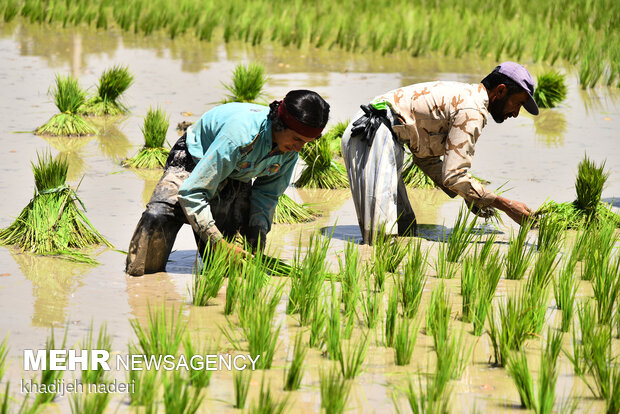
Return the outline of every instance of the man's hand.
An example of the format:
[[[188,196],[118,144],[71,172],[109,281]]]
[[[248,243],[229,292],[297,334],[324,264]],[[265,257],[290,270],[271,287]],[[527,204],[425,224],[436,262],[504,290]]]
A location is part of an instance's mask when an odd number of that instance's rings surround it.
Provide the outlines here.
[[[529,207],[523,203],[515,200],[511,200],[501,196],[498,196],[491,206],[499,209],[503,211],[513,220],[522,226],[531,217],[532,213]]]
[[[248,252],[237,245],[236,244],[227,242],[226,240],[222,238],[218,243],[220,244],[226,249],[235,257],[240,259],[245,258],[252,257],[251,253]]]

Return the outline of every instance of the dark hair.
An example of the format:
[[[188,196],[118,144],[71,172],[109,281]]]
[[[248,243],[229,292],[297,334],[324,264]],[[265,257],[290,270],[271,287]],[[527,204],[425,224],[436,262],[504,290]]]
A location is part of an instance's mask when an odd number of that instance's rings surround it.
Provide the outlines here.
[[[490,91],[500,84],[504,84],[507,88],[508,92],[508,95],[510,95],[524,91],[526,90],[517,83],[507,76],[494,70],[481,81],[481,82],[489,92]]]
[[[320,95],[315,92],[308,90],[293,90],[288,92],[282,102],[276,101],[272,102],[269,106],[270,110],[268,117],[272,123],[272,130],[277,131],[281,131],[289,127],[278,117],[278,108],[280,104],[284,104],[288,112],[297,120],[308,126],[316,128],[324,128],[328,121],[330,106]]]

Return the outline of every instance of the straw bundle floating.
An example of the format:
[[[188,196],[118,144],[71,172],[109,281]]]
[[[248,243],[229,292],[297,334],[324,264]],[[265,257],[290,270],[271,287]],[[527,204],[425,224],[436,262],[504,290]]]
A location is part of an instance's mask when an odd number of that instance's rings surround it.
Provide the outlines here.
[[[261,96],[263,88],[268,79],[264,73],[264,67],[257,63],[250,63],[249,65],[239,64],[235,67],[231,84],[222,84],[230,93],[224,101],[224,103],[229,102],[253,102]]]
[[[45,124],[37,129],[35,133],[39,135],[64,136],[76,136],[93,135],[99,132],[78,113],[85,101],[85,92],[80,88],[76,79],[70,75],[64,76],[56,74],[55,87],[50,92],[60,113],[55,115]]]
[[[142,130],[145,140],[144,146],[137,155],[123,162],[123,166],[135,168],[145,168],[152,169],[164,167],[169,153],[169,149],[163,147],[169,125],[169,117],[159,107],[155,110],[150,108],[145,119],[144,126]]]
[[[303,204],[298,203],[285,194],[282,194],[280,197],[274,213],[273,222],[277,224],[291,224],[312,221],[321,214],[319,212]]]
[[[32,164],[36,188],[35,195],[28,205],[22,211],[13,224],[0,232],[0,245],[17,245],[23,250],[42,255],[58,255],[74,261],[89,263],[97,263],[93,259],[74,249],[80,249],[88,246],[102,244],[112,248],[112,245],[95,229],[84,214],[85,208],[73,189],[65,184],[68,167],[67,162],[63,158],[53,159],[49,153],[42,156],[37,155],[38,160],[37,164]],[[78,205],[82,206],[81,210]]]
[[[124,114],[128,112],[128,108],[123,104],[119,100],[121,96],[133,83],[134,77],[129,71],[128,67],[118,65],[104,71],[99,80],[99,84],[97,90],[97,95],[87,100],[85,104],[80,109],[80,113],[97,116],[116,115]]]
[[[348,187],[348,179],[344,166],[333,159],[332,143],[323,136],[303,146],[300,155],[306,165],[295,185],[298,187],[303,187],[333,189],[344,188]]]
[[[551,71],[543,74],[537,77],[537,85],[533,96],[538,106],[542,108],[554,108],[566,98],[567,94],[567,87],[565,81],[565,75],[555,71]]]

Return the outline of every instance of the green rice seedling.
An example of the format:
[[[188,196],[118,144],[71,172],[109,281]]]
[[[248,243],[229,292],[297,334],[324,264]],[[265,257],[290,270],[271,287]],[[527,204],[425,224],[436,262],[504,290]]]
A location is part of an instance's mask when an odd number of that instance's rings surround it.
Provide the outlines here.
[[[447,279],[452,279],[456,274],[458,266],[456,262],[449,261],[447,252],[448,250],[448,244],[444,241],[439,244],[438,254],[435,263],[436,278]]]
[[[256,405],[253,405],[249,408],[248,413],[253,414],[283,414],[288,407],[289,399],[289,395],[285,396],[283,400],[277,400],[272,394],[269,384],[263,378],[259,395],[259,399]]]
[[[250,384],[252,375],[252,370],[233,370],[233,378],[235,401],[234,408],[241,409],[245,408],[246,403]]]
[[[186,379],[182,375],[182,371],[178,370],[173,370],[170,374],[164,375],[163,379],[164,391],[164,405],[166,414],[192,414],[197,412],[204,398],[201,394],[202,388],[192,387]]]
[[[15,0],[9,0],[5,2],[4,6],[3,17],[5,23],[9,23],[17,16],[20,11],[21,5],[19,1]]]
[[[559,250],[564,238],[564,227],[562,221],[557,219],[551,215],[543,215],[539,221],[539,228],[537,246],[538,251],[547,250],[551,250],[557,253]]]
[[[432,291],[430,304],[427,310],[426,321],[426,333],[432,335],[434,341],[435,349],[442,348],[447,338],[451,312],[449,292],[445,289],[445,285],[442,283]]]
[[[80,107],[84,104],[86,93],[80,88],[76,79],[70,75],[64,76],[57,74],[55,80],[55,87],[50,92],[60,113],[55,115],[46,123],[37,129],[35,133],[39,135],[64,136],[77,136],[94,135],[99,132],[85,120],[79,113]]]
[[[104,71],[99,79],[96,96],[88,99],[80,110],[81,113],[97,116],[102,116],[111,115],[111,116],[124,114],[128,112],[128,108],[120,102],[120,97],[133,83],[134,77],[129,71],[127,66],[116,65],[111,68]]]
[[[472,304],[477,292],[478,283],[480,276],[480,269],[478,266],[478,261],[473,257],[468,256],[464,258],[462,263],[461,280],[462,310],[462,320],[465,322],[471,322],[472,318]]]
[[[384,271],[394,273],[408,252],[409,248],[409,243],[406,244],[400,243],[389,235],[386,234],[384,225],[382,225],[378,231],[375,237],[373,255],[373,264],[378,270],[372,269],[377,273]]]
[[[159,386],[159,379],[158,372],[155,368],[151,370],[147,369],[142,370],[129,370],[129,382],[134,384],[132,390],[129,394],[130,398],[130,405],[135,406],[139,406],[152,407],[157,399],[157,393]]]
[[[6,369],[6,364],[8,352],[8,348],[7,344],[8,342],[8,335],[7,335],[0,344],[0,381],[2,380],[4,373]]]
[[[475,250],[474,256],[477,257],[481,265],[485,265],[488,259],[493,251],[493,248],[497,239],[497,234],[493,234],[490,236],[488,236],[482,245],[482,246],[479,250],[479,244],[476,245]]]
[[[556,252],[552,250],[543,250],[538,253],[531,273],[525,285],[527,290],[533,294],[542,289],[546,289],[550,284],[553,279],[553,273],[558,263],[556,259]]]
[[[187,327],[187,323],[182,320],[183,307],[179,307],[178,312],[172,307],[168,317],[164,303],[159,309],[152,309],[150,305],[148,307],[148,328],[144,327],[137,318],[129,321],[138,339],[138,344],[143,354],[150,356],[165,355],[176,355]]]
[[[214,348],[212,345],[209,350],[206,345],[202,343],[195,344],[188,332],[183,341],[183,354],[188,362],[195,355],[206,355],[213,352]],[[197,388],[204,388],[209,386],[213,370],[201,368],[194,369],[190,364],[188,372],[190,384]]]
[[[244,281],[244,274],[243,268],[245,264],[240,264],[236,261],[231,259],[230,264],[232,267],[228,273],[228,281],[226,289],[226,299],[224,311],[224,315],[232,315],[238,303],[240,294]]]
[[[401,366],[410,364],[411,359],[418,335],[420,323],[418,319],[416,322],[406,318],[402,318],[397,324],[393,347],[394,347],[395,359],[395,364]]]
[[[448,244],[448,248],[446,254],[446,259],[451,262],[457,263],[463,254],[469,249],[474,239],[478,236],[478,232],[474,231],[475,226],[478,218],[474,215],[471,221],[468,220],[471,218],[471,210],[461,207],[449,238],[447,242]],[[444,236],[444,243],[445,241],[445,234]]]
[[[10,226],[0,231],[0,245],[16,245],[24,251],[28,251],[40,255],[57,255],[69,260],[86,263],[97,264],[95,260],[78,250],[87,247],[100,244],[112,247],[110,243],[94,228],[84,213],[84,206],[75,191],[65,184],[68,169],[68,165],[64,158],[52,159],[51,154],[47,153],[43,155],[37,155],[37,164],[32,163],[36,189],[33,198]]]
[[[310,326],[310,331],[309,346],[312,348],[323,349],[326,328],[328,321],[328,316],[325,310],[327,305],[322,301],[317,301],[313,308],[313,313],[312,320]]]
[[[347,175],[344,166],[338,162],[333,157],[333,149],[330,141],[322,137],[320,137],[305,145],[300,152],[300,156],[306,165],[295,184],[298,187],[334,189],[345,188],[349,186]]]
[[[519,352],[517,357],[514,356],[508,359],[507,370],[509,374],[513,379],[519,393],[522,407],[529,409],[534,409],[536,405],[534,382],[529,369],[525,353],[523,352]]]
[[[542,74],[537,77],[537,85],[533,97],[539,107],[544,108],[554,108],[566,98],[567,94],[567,88],[565,80],[565,75],[555,71],[551,71]]]
[[[450,373],[444,370],[436,372],[435,376],[426,378],[424,387],[420,376],[418,383],[417,392],[411,379],[409,380],[408,387],[405,392],[410,408],[414,414],[422,414],[429,413],[446,414],[450,413],[451,391],[451,387],[447,387],[450,377]]]
[[[388,347],[392,347],[394,342],[394,337],[396,329],[396,323],[398,312],[398,290],[395,286],[389,295],[388,304],[384,326],[384,344]]]
[[[352,312],[354,312],[360,299],[361,287],[359,279],[360,271],[359,249],[355,243],[350,240],[346,242],[344,253],[344,261],[338,258],[339,262],[340,274],[342,275],[341,282],[341,302],[343,303],[345,314]]]
[[[293,358],[290,365],[284,370],[284,390],[289,391],[293,391],[299,389],[304,373],[304,362],[308,348],[303,343],[303,338],[301,332],[296,335],[293,353]]]
[[[336,359],[339,353],[341,338],[341,324],[340,303],[338,300],[334,283],[332,280],[331,289],[331,310],[330,315],[325,332],[326,337],[325,342],[329,359]]]
[[[230,93],[223,102],[255,102],[258,98],[262,96],[262,90],[268,79],[264,73],[264,67],[258,63],[253,62],[246,65],[240,63],[235,68],[233,72],[232,82],[229,84],[224,84],[225,89]]]
[[[73,393],[70,402],[71,412],[74,414],[100,414],[104,413],[111,399],[112,394],[107,392],[85,392],[81,393]]]
[[[346,379],[338,370],[337,368],[332,368],[326,370],[319,368],[321,404],[321,408],[324,409],[326,414],[341,414],[345,410],[351,387],[351,382]]]
[[[41,372],[41,376],[39,381],[35,381],[38,385],[39,388],[44,386],[48,392],[37,393],[34,402],[34,407],[38,407],[44,404],[52,402],[55,398],[57,394],[57,391],[55,387],[50,387],[51,384],[55,384],[62,379],[64,370],[50,369],[51,364],[50,359],[51,351],[57,349],[65,349],[68,330],[68,326],[66,326],[64,334],[62,344],[57,348],[55,338],[53,327],[52,327],[50,335],[46,341],[46,347],[45,351],[46,355],[44,367]]]
[[[321,216],[319,212],[304,204],[299,204],[285,194],[282,194],[279,199],[274,214],[273,223],[278,224],[290,224],[306,222],[314,220],[316,217]]]
[[[342,375],[343,375],[345,379],[352,379],[358,376],[361,372],[363,363],[367,353],[370,337],[370,333],[368,332],[356,343],[349,341],[345,350],[341,345],[338,355],[338,359]]]
[[[215,298],[223,285],[225,278],[228,274],[231,266],[233,267],[234,257],[229,254],[229,250],[218,243],[214,245],[207,244],[203,256],[203,265],[201,271],[195,270],[193,273],[193,280],[190,292],[193,305],[198,306],[207,306],[210,299]]]
[[[371,286],[370,277],[370,273],[366,271],[366,289],[362,296],[362,311],[364,318],[364,322],[369,329],[374,329],[378,324],[380,317],[383,299],[383,292],[378,290],[373,290]]]
[[[403,181],[406,186],[413,188],[419,188],[426,189],[435,188],[436,185],[431,178],[427,175],[414,163],[413,157],[411,154],[405,161],[403,165],[402,176]]]
[[[436,349],[437,359],[437,372],[440,377],[447,375],[453,379],[460,379],[470,361],[473,350],[473,343],[466,347],[466,335],[465,328],[462,326],[457,335],[452,331],[448,333],[447,340],[443,342],[443,346]],[[446,374],[442,373],[444,371],[448,372]]]
[[[501,261],[498,250],[495,254],[491,254],[477,280],[476,287],[477,294],[474,297],[471,310],[472,314],[473,328],[474,335],[478,336],[482,335],[485,321],[498,285],[501,274]]]
[[[323,133],[323,138],[331,143],[332,149],[334,153],[338,156],[342,156],[341,149],[341,140],[344,133],[348,126],[349,122],[348,120],[339,122],[328,130],[324,135]]]
[[[605,172],[605,161],[599,167],[595,162],[590,160],[586,155],[583,160],[579,163],[577,177],[575,183],[575,188],[577,196],[575,203],[576,207],[583,211],[588,221],[591,221],[596,216],[597,208],[600,203],[602,191],[609,176],[609,172]]]
[[[574,271],[575,263],[570,256],[565,259],[561,270],[557,279],[554,283],[554,294],[557,307],[562,311],[561,332],[568,332],[573,314],[575,298],[579,286],[577,276]]]
[[[599,274],[605,271],[617,240],[615,233],[615,226],[609,222],[601,222],[596,225],[590,225],[587,231],[588,240],[584,248],[584,262],[582,268],[582,273],[581,278],[585,280],[593,280]]]
[[[301,239],[300,237],[299,244],[294,263],[295,271],[291,273],[290,277],[291,281],[291,288],[289,294],[289,302],[287,308],[287,313],[291,314],[297,312],[300,314],[300,324],[305,327],[310,321],[314,305],[321,293],[323,284],[328,274],[326,259],[328,249],[331,237],[322,237],[318,232],[310,235],[305,255],[303,259],[301,257]]]
[[[532,221],[528,221],[521,226],[516,237],[512,233],[511,235],[508,249],[504,258],[506,277],[507,279],[516,280],[522,279],[533,260],[535,251],[533,249],[527,247],[527,237],[533,223]]]
[[[145,139],[145,146],[132,158],[128,159],[123,162],[123,166],[133,168],[140,168],[155,169],[164,167],[169,154],[169,149],[163,147],[169,125],[169,116],[159,106],[157,109],[149,108],[144,121],[144,125],[141,130]]]
[[[620,275],[620,255],[616,255],[615,257],[607,260],[601,260],[599,266],[592,279],[592,285],[594,296],[597,301],[597,313],[599,324],[612,325],[614,309],[620,306],[620,278],[617,276]]]
[[[382,260],[375,260],[370,269],[367,270],[368,274],[372,274],[373,278],[373,284],[374,282],[373,290],[377,292],[383,292],[386,278],[387,270],[386,266],[387,266],[386,262]]]
[[[407,260],[403,268],[403,276],[396,278],[396,285],[399,292],[399,296],[404,316],[410,319],[415,316],[419,308],[423,291],[427,282],[426,272],[428,249],[423,254],[421,244],[421,240],[418,239],[409,245],[409,250],[407,254]]]
[[[1,401],[0,399],[0,414],[8,414],[9,412],[9,392],[10,382],[7,381],[5,388],[4,396],[3,397]]]
[[[93,326],[91,322],[88,334],[85,341],[81,347],[81,352],[88,352],[89,358],[87,359],[88,369],[82,371],[82,382],[88,384],[103,383],[105,371],[104,371],[100,364],[97,370],[90,369],[90,351],[94,349],[101,350],[105,350],[111,353],[112,349],[112,337],[108,334],[106,324],[102,324],[95,344],[93,341]]]

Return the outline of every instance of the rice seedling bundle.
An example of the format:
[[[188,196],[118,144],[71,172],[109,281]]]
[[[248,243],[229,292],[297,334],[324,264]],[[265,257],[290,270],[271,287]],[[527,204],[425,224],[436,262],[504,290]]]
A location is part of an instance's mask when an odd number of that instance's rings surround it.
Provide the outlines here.
[[[258,403],[252,405],[248,411],[249,414],[282,414],[288,408],[289,396],[285,396],[283,400],[277,400],[272,394],[269,384],[268,384],[263,377],[261,384]]]
[[[551,250],[557,253],[559,251],[564,238],[564,227],[562,221],[551,215],[543,215],[540,219],[539,224],[539,228],[537,246],[538,251],[547,250]]]
[[[175,414],[179,413],[186,414],[193,414],[197,412],[204,398],[201,394],[201,388],[192,387],[186,379],[182,375],[182,370],[173,370],[168,372],[163,378],[164,392],[164,405],[166,414]]]
[[[232,83],[223,85],[230,93],[224,102],[255,102],[262,94],[262,90],[268,79],[264,73],[264,67],[258,63],[253,62],[247,65],[239,63],[235,68],[233,74]]]
[[[307,352],[307,348],[303,343],[303,337],[299,332],[295,339],[293,354],[293,358],[290,365],[284,370],[284,390],[289,391],[293,391],[299,389],[304,373],[304,362]]]
[[[420,324],[419,320],[413,321],[409,319],[403,318],[396,324],[396,331],[393,345],[396,365],[401,366],[408,365],[411,360],[416,342]]]
[[[336,368],[325,369],[319,369],[321,404],[321,408],[325,410],[326,413],[333,414],[341,414],[345,410],[351,387],[351,382],[346,379]]]
[[[398,289],[403,315],[410,319],[415,316],[419,308],[423,291],[427,281],[426,272],[428,250],[422,253],[421,240],[417,239],[409,245],[409,250],[407,254],[407,260],[403,268],[403,272],[402,277],[396,277],[396,285]]]
[[[116,65],[111,68],[104,71],[99,79],[96,96],[88,99],[80,109],[80,113],[97,116],[102,116],[109,115],[111,116],[123,114],[128,112],[128,108],[120,102],[120,97],[133,83],[134,77],[129,71],[127,66]]]
[[[537,104],[541,108],[554,108],[565,99],[567,95],[567,88],[565,80],[565,75],[555,71],[551,71],[542,74],[537,77],[537,85],[533,97]]]
[[[341,140],[344,133],[348,126],[349,122],[348,120],[339,122],[328,130],[322,137],[327,141],[331,143],[332,148],[332,152],[341,157],[342,156],[341,145]]]
[[[55,80],[55,87],[50,92],[60,113],[55,115],[46,123],[37,129],[35,133],[39,135],[64,136],[81,136],[98,134],[98,131],[85,120],[79,113],[80,107],[84,104],[86,94],[79,86],[77,80],[70,75],[64,76],[57,74]]]
[[[145,146],[132,158],[128,159],[123,162],[123,166],[134,168],[147,168],[152,169],[164,167],[169,154],[169,149],[163,147],[169,125],[169,117],[159,106],[156,110],[150,107],[145,118],[144,125],[141,130],[145,139]]]
[[[100,365],[97,370],[90,369],[90,351],[94,349],[101,350],[105,350],[111,353],[112,343],[112,337],[108,334],[107,329],[105,324],[102,324],[95,344],[93,341],[93,329],[92,322],[88,334],[81,348],[81,352],[88,352],[87,364],[89,369],[82,369],[82,382],[90,384],[100,383],[103,382],[105,372]]]
[[[304,204],[299,204],[285,194],[282,194],[279,199],[273,217],[273,223],[278,224],[291,224],[311,221],[320,216],[319,212]]]
[[[173,307],[170,311],[168,317],[164,303],[159,309],[152,309],[150,305],[148,307],[148,328],[144,327],[137,318],[129,321],[137,337],[139,347],[144,355],[176,355],[184,335],[187,325],[182,318],[182,306],[177,312]]]
[[[435,188],[436,185],[431,178],[427,175],[414,163],[412,154],[406,160],[403,166],[402,175],[402,179],[406,186],[413,188],[419,188],[426,189]]]
[[[245,408],[246,403],[250,384],[252,375],[252,370],[233,370],[233,377],[234,391],[235,399],[234,408],[241,409]]]
[[[320,137],[305,145],[300,152],[300,156],[306,165],[295,184],[298,187],[302,187],[332,189],[346,188],[349,186],[348,179],[344,166],[333,158],[333,150],[331,142],[324,137]]]
[[[70,401],[71,413],[74,414],[103,414],[111,399],[112,394],[107,392],[87,392],[89,391],[81,393],[76,392],[72,394]]]
[[[86,216],[83,204],[73,189],[65,184],[68,165],[64,159],[53,159],[49,153],[42,156],[37,155],[38,161],[36,165],[32,163],[36,189],[33,198],[20,214],[13,224],[0,231],[0,245],[15,245],[23,250],[42,255],[57,255],[70,260],[93,264],[97,262],[85,254],[76,250],[94,245],[103,244],[109,247],[113,247],[92,225]]]

